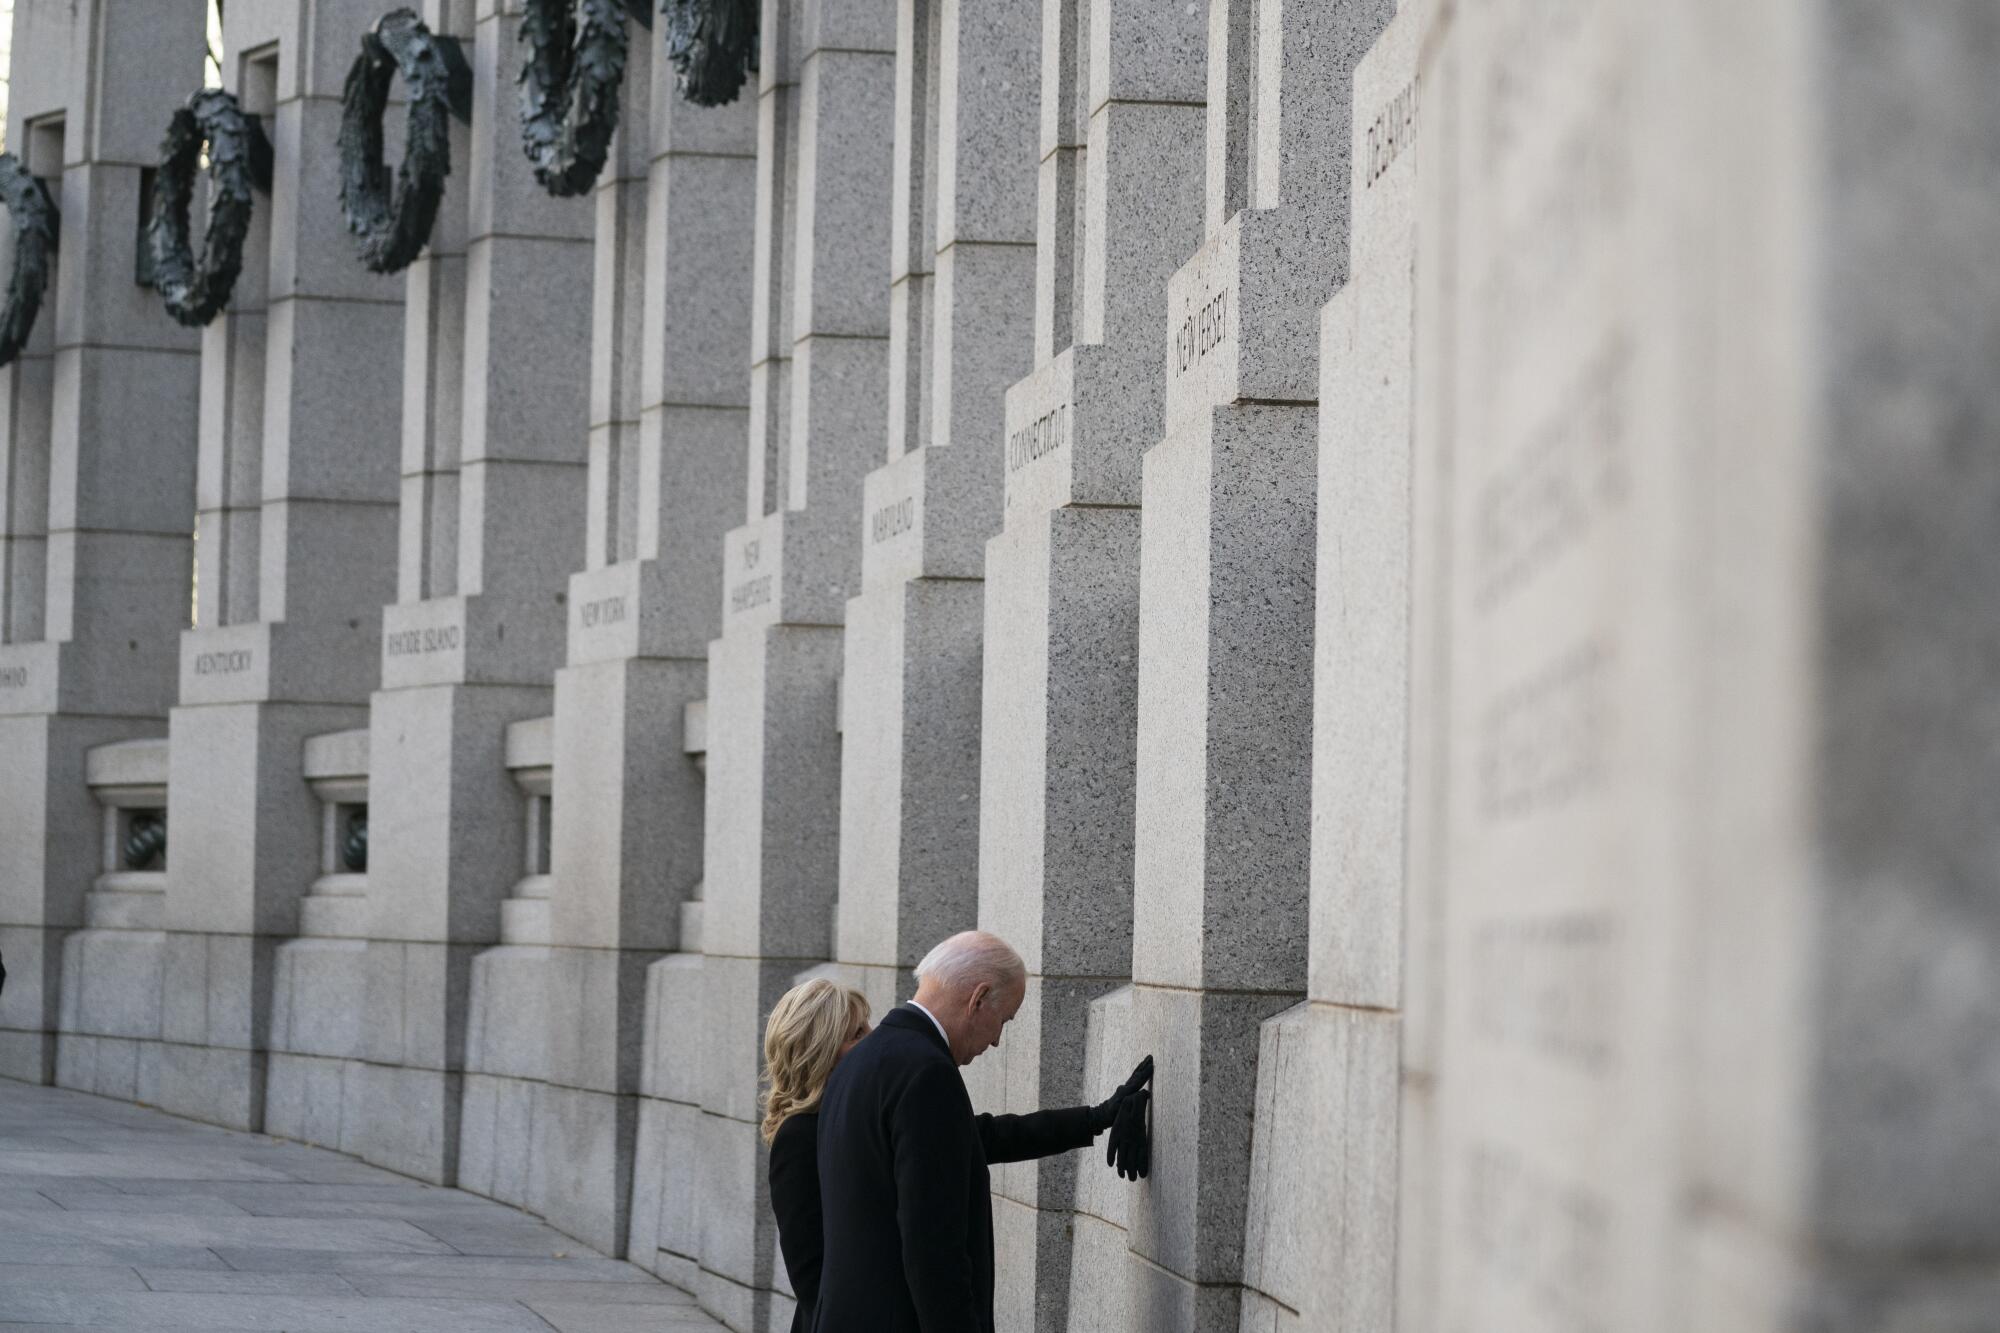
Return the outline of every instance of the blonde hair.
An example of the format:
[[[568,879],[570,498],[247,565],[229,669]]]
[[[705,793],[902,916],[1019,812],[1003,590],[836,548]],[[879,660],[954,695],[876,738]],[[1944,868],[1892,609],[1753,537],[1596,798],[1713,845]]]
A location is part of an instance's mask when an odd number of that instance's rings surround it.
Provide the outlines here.
[[[815,1109],[841,1050],[857,1023],[867,1021],[870,1005],[860,991],[820,977],[791,988],[775,1005],[768,1020],[764,1038],[766,1088],[762,1098],[762,1139],[769,1143],[789,1116]]]

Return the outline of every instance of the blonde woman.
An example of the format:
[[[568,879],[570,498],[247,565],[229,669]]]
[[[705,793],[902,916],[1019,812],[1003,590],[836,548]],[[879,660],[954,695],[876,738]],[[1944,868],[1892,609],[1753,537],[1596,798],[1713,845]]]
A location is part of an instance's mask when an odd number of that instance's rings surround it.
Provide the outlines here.
[[[822,1217],[817,1160],[817,1123],[820,1098],[833,1066],[871,1031],[869,1004],[859,991],[821,978],[795,986],[778,1001],[767,1023],[764,1044],[767,1085],[763,1100],[762,1136],[770,1146],[769,1173],[770,1198],[778,1226],[781,1251],[798,1305],[792,1324],[793,1333],[803,1333],[810,1327],[819,1289],[823,1252]]]

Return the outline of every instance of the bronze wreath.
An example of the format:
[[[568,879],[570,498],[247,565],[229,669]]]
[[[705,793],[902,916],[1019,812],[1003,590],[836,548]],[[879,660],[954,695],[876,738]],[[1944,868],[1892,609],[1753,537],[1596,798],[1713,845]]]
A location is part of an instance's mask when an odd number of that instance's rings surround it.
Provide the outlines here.
[[[14,362],[27,341],[40,308],[50,277],[50,256],[58,246],[58,212],[42,182],[31,174],[13,153],[0,153],[0,195],[10,219],[14,236],[14,255],[4,311],[0,311],[0,367]]]
[[[343,119],[338,139],[341,167],[341,203],[348,229],[358,238],[364,266],[377,274],[402,271],[417,257],[429,239],[450,170],[451,63],[441,45],[413,10],[402,8],[386,13],[361,39],[361,50],[347,76],[343,96]],[[409,98],[405,153],[391,192],[391,177],[383,158],[383,123],[392,79],[401,72]]]
[[[552,196],[574,196],[589,189],[604,166],[617,122],[627,51],[624,5],[618,0],[527,0],[519,37],[529,48],[518,79],[524,149],[538,180]]]
[[[205,326],[227,303],[242,266],[243,248],[253,210],[254,154],[259,132],[231,93],[211,87],[194,93],[172,116],[162,147],[162,159],[155,181],[151,219],[146,227],[153,261],[153,280],[173,318],[186,326]],[[198,157],[207,142],[211,188],[203,256],[197,261],[190,251],[189,214]]]
[[[720,106],[734,100],[750,76],[759,69],[760,0],[662,0],[662,13],[666,19],[666,51],[677,72],[679,89],[685,100],[700,106]]]

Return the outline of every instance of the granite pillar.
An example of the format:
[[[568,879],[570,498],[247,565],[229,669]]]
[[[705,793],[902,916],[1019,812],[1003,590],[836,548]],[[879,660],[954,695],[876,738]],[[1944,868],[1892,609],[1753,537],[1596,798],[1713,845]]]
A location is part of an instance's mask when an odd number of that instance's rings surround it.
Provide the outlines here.
[[[1399,1324],[1396,1285],[1399,1045],[1403,1042],[1401,980],[1408,787],[1410,487],[1417,49],[1425,6],[1407,0],[1352,74],[1348,279],[1320,316],[1311,842],[1307,1000],[1262,1024],[1243,1256],[1242,1329],[1286,1328],[1289,1320],[1338,1333],[1427,1325],[1420,1316]]]
[[[2000,334],[1992,271],[2000,116],[1991,12],[1975,4],[1880,8],[1798,0],[1749,10],[1725,4],[1461,7],[1427,36],[1419,256],[1419,485],[1436,485],[1435,558],[1417,588],[1419,677],[1434,683],[1422,789],[1442,796],[1426,867],[1423,975],[1437,1024],[1421,1228],[1404,1243],[1436,1292],[1435,1326],[1507,1329],[1975,1330],[1990,1322],[1999,1223],[1992,1068],[2000,938],[1983,795],[1994,783],[1991,527],[2000,405],[1987,366]]]
[[[702,985],[706,993],[699,1295],[704,1305],[739,1331],[763,1327],[771,1304],[773,1246],[755,1104],[764,1017],[798,971],[830,956],[838,869],[840,749],[836,707],[845,605],[860,587],[861,553],[853,520],[886,429],[895,21],[894,0],[839,6],[766,0],[760,77],[746,520],[725,536],[720,635],[709,647]]]
[[[1170,281],[1163,348],[1167,384],[1165,438],[1145,455],[1140,614],[1132,1038],[1158,1058],[1153,1175],[1131,1207],[1134,1321],[1142,1327],[1189,1330],[1233,1326],[1244,1320],[1243,1265],[1261,1022],[1298,1001],[1305,990],[1311,837],[1319,308],[1347,278],[1352,69],[1394,12],[1390,0],[1305,5],[1278,0],[1215,0],[1210,9],[1206,212],[1210,238]]]
[[[61,212],[55,267],[30,342],[0,377],[0,753],[8,756],[0,782],[0,940],[11,982],[0,1002],[0,1074],[44,1083],[56,1075],[58,1000],[64,934],[85,924],[86,896],[99,869],[98,812],[86,784],[86,755],[93,747],[127,738],[162,735],[174,695],[175,635],[188,621],[198,385],[195,336],[173,324],[133,273],[143,168],[155,160],[158,136],[173,108],[200,81],[200,14],[171,13],[149,31],[104,31],[103,6],[21,1],[15,8],[7,145],[45,185]]]
[[[462,405],[467,203],[465,190],[448,182],[428,244],[401,277],[404,296],[396,592],[398,602],[421,601],[455,587]],[[301,908],[298,938],[278,945],[276,998],[266,1096],[266,1130],[328,1147],[341,1147],[346,1073],[359,1051],[361,1006],[366,989],[368,919],[366,861],[359,870],[317,881]],[[308,781],[317,787],[342,767],[357,785],[340,818],[367,817],[368,731],[365,726],[308,741]],[[426,0],[419,13],[433,33],[471,46],[473,0]],[[454,183],[466,178],[469,127],[454,117],[448,128]],[[329,830],[321,860],[338,859],[336,844],[348,830]],[[392,100],[389,116],[392,123],[401,106]],[[366,1113],[355,1103],[356,1122]]]
[[[382,444],[395,420],[398,380],[392,346],[401,317],[401,290],[355,265],[337,211],[315,205],[336,190],[335,135],[346,51],[372,16],[364,4],[232,6],[223,28],[222,81],[263,124],[275,155],[272,191],[257,198],[244,274],[229,308],[203,331],[197,606],[194,626],[182,636],[179,705],[173,710],[169,824],[182,832],[168,882],[160,1103],[179,1113],[248,1129],[262,1126],[275,945],[297,930],[299,901],[317,876],[322,848],[321,810],[299,772],[305,737],[363,721],[376,609],[394,585],[386,551],[393,531],[394,465]]]
[[[381,610],[380,688],[371,699],[368,1015],[343,1094],[357,1113],[343,1117],[344,1148],[374,1162],[441,1183],[456,1179],[474,964],[482,949],[500,943],[503,903],[520,879],[530,804],[505,765],[508,726],[549,713],[553,672],[561,660],[567,579],[581,560],[590,342],[591,209],[544,193],[521,150],[514,76],[519,60],[520,4],[489,0],[471,14],[472,118],[464,168],[463,314],[457,326],[421,307],[406,328],[406,363],[436,359],[413,345],[431,337],[462,346],[456,456],[439,443],[429,397],[409,400],[402,422],[406,473],[399,600]],[[432,477],[455,472],[456,524],[412,522],[410,505],[427,518],[439,505],[424,493]],[[423,284],[434,275],[412,273],[405,284]]]
[[[656,1267],[658,1206],[648,1220],[632,1215],[671,1157],[698,1152],[667,1105],[641,1098],[646,1052],[661,1033],[647,1028],[652,973],[701,948],[682,931],[683,909],[702,894],[704,781],[684,734],[689,708],[707,695],[707,645],[719,630],[723,536],[741,511],[746,465],[756,110],[753,96],[710,110],[680,99],[673,69],[636,28],[616,180],[599,187],[587,568],[569,581],[568,664],[556,674],[555,739],[559,792],[554,827],[550,999],[545,1021],[550,1062],[538,1144],[552,1168],[543,1209],[552,1223],[602,1249]],[[698,995],[652,1014],[656,1026],[699,1022]]]
[[[1205,17],[1192,6],[1050,0],[1043,5],[1034,370],[1005,393],[1003,530],[986,547],[980,774],[979,923],[1019,949],[1030,973],[1026,1000],[1003,1047],[968,1070],[975,1097],[985,1109],[1021,1111],[1082,1101],[1088,1003],[1130,976],[1138,625],[1140,454],[1161,432],[1165,383],[1157,336],[1166,321],[1166,280],[1200,242]],[[994,1195],[1001,1328],[1051,1330],[1068,1326],[1073,1191],[1077,1156],[997,1169]]]
[[[1005,388],[1031,369],[1037,148],[1036,103],[1029,93],[1038,78],[1040,21],[1033,8],[903,2],[898,13],[897,110],[887,460],[867,477],[861,514],[862,593],[847,606],[844,659],[840,893],[835,953],[880,1011],[912,992],[912,968],[936,941],[976,923],[984,551],[999,528],[1003,497],[1001,421]]]

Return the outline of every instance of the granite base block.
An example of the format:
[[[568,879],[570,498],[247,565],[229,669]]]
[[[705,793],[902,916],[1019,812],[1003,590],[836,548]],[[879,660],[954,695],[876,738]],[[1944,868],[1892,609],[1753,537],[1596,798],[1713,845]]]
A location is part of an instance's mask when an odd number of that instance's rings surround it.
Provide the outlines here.
[[[66,1032],[156,1041],[160,1039],[163,971],[166,938],[164,932],[90,929],[73,933],[63,941],[61,1031]]]
[[[229,1128],[254,1132],[262,1132],[268,1053],[262,1050],[167,1043],[162,1047],[158,1106],[175,1114]]]
[[[1137,1047],[1156,1056],[1152,1173],[1131,1202],[1132,1249],[1152,1267],[1207,1290],[1241,1282],[1261,1022],[1296,1002],[1297,996],[1186,991],[1134,984],[1131,1023]],[[1141,1322],[1140,1327],[1165,1329],[1189,1326]]]
[[[1133,1323],[1136,1264],[1129,1252],[1127,1229],[1102,1218],[1079,1212],[1072,1220],[1072,1251],[1066,1333],[1104,1333],[1140,1327]]]
[[[457,1184],[463,1075],[459,1072],[351,1061],[343,1085],[343,1150],[366,1161],[436,1185]]]
[[[1399,1019],[1393,1014],[1302,1003],[1263,1023],[1257,1069],[1256,1115],[1244,1238],[1245,1327],[1255,1309],[1289,1310],[1306,1316],[1308,1327],[1328,1333],[1369,1333],[1395,1325]]]
[[[638,1098],[547,1084],[542,1094],[535,1152],[545,1164],[539,1211],[551,1225],[604,1254],[622,1258],[627,1252],[634,1183]]]
[[[348,1063],[345,1059],[272,1051],[267,1066],[264,1120],[265,1133],[316,1146],[338,1149],[342,1141],[343,1084]]]
[[[1115,1322],[1108,1327],[1146,1330],[1150,1333],[1211,1333],[1238,1328],[1241,1320],[1242,1292],[1239,1287],[1198,1285],[1178,1274],[1144,1261],[1135,1255],[1130,1257],[1132,1300],[1121,1322]]]
[[[698,1187],[699,1191],[700,1259],[703,1269],[753,1289],[766,1289],[772,1286],[768,1238],[774,1227],[768,1208],[767,1153],[754,1124],[714,1115],[704,1115],[699,1128]]]
[[[996,1195],[992,1199],[996,1258],[995,1333],[1061,1333],[1070,1326],[1069,1314],[1072,1289],[1072,1263],[1075,1253],[1073,1215],[1067,1211],[1033,1207]]]
[[[162,1049],[158,1042],[65,1033],[58,1037],[56,1082],[60,1086],[119,1100],[153,1104],[158,1102]]]
[[[48,1083],[55,1079],[57,1035],[62,1004],[66,1002],[67,989],[61,986],[62,962],[69,929],[35,926],[0,926],[0,957],[4,957],[8,975],[6,988],[0,992],[0,1076],[33,1083]]]
[[[313,937],[287,941],[276,949],[270,1044],[272,1051],[340,1061],[356,1056],[364,1004],[367,944],[364,940]]]
[[[457,1187],[541,1214],[547,1161],[541,1151],[542,1099],[546,1089],[537,1081],[467,1072],[464,1076],[460,1113]]]
[[[468,1072],[539,1081],[548,1073],[547,1037],[548,979],[551,949],[535,945],[507,945],[484,950],[473,958],[470,977],[465,1064]]]
[[[693,1291],[701,1308],[721,1321],[734,1333],[756,1333],[759,1328],[759,1311],[768,1307],[770,1293],[752,1288],[705,1268],[697,1268],[689,1289]]]

